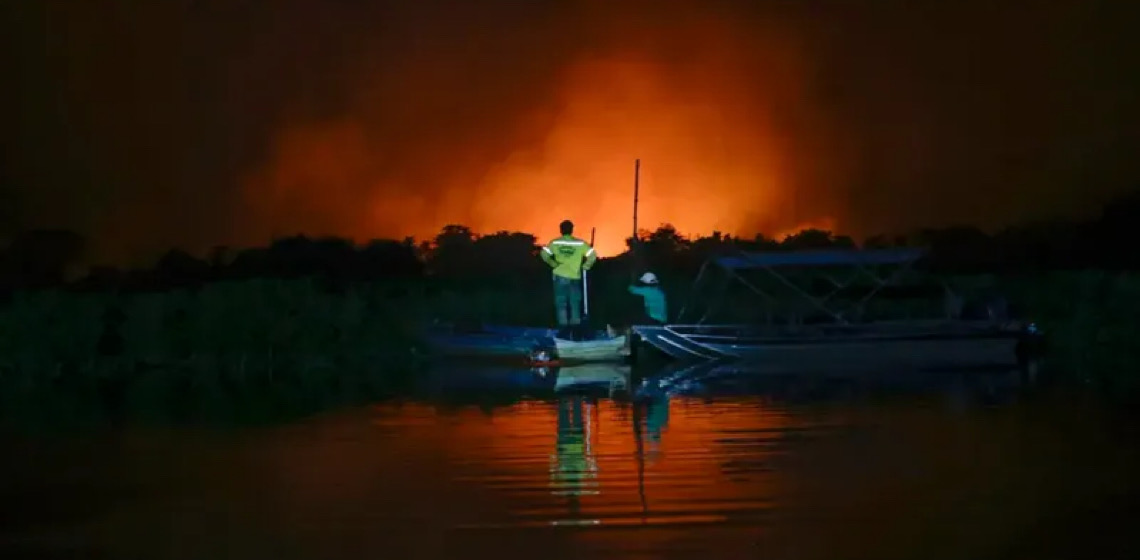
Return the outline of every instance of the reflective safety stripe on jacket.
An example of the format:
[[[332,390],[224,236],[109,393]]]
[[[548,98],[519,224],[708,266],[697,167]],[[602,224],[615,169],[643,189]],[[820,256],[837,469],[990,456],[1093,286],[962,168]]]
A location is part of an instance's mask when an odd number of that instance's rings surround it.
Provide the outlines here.
[[[587,242],[572,236],[563,236],[553,240],[542,248],[542,259],[553,267],[554,274],[565,278],[576,279],[581,278],[581,270],[591,268],[596,259],[596,252]]]

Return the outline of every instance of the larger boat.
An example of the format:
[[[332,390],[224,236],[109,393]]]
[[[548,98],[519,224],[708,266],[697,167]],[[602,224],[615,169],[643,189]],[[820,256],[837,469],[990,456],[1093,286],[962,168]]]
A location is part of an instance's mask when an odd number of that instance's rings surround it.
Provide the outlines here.
[[[1033,324],[1009,320],[1001,305],[990,305],[972,318],[963,313],[962,298],[936,276],[917,273],[914,265],[926,255],[922,249],[900,248],[875,250],[831,250],[733,254],[706,261],[698,275],[693,293],[702,293],[702,283],[719,274],[723,286],[743,287],[757,303],[744,305],[738,296],[727,311],[743,322],[708,322],[717,312],[717,305],[685,305],[679,317],[698,309],[704,312],[698,319],[674,324],[633,327],[635,355],[650,349],[675,360],[742,360],[751,362],[750,368],[770,371],[858,369],[870,370],[935,369],[955,370],[1025,365],[1040,335]]]

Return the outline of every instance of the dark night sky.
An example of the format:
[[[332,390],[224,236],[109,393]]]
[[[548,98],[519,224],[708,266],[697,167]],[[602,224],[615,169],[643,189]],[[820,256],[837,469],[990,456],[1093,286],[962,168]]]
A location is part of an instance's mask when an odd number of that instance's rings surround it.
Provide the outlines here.
[[[671,221],[684,231],[774,232],[813,223],[857,234],[968,222],[991,228],[1017,221],[1090,212],[1113,194],[1139,186],[1137,89],[1138,58],[1127,2],[859,1],[674,1],[482,2],[306,0],[91,0],[2,2],[3,40],[0,66],[9,79],[0,96],[4,233],[19,227],[71,227],[90,236],[95,260],[144,260],[175,244],[198,251],[214,244],[258,244],[283,233],[342,234],[355,237],[427,235],[449,222],[467,223],[480,231],[523,229],[547,236],[564,216],[599,229],[600,251],[613,253],[627,231],[632,159],[643,158],[643,226]]]

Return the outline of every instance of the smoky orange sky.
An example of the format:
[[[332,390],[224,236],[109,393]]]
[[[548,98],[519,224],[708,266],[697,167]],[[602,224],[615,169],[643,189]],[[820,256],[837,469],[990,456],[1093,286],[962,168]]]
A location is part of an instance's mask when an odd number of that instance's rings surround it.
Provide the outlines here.
[[[390,172],[408,163],[385,151],[385,139],[373,139],[368,95],[337,118],[291,124],[276,134],[269,160],[243,180],[243,193],[258,222],[272,227],[262,237],[298,231],[346,234],[359,239],[408,236],[430,238],[445,224],[464,224],[483,234],[506,230],[535,233],[543,240],[557,234],[558,221],[573,219],[582,238],[597,228],[597,247],[602,255],[620,253],[632,229],[634,159],[641,158],[639,227],[651,229],[668,221],[684,232],[771,233],[809,222],[833,225],[833,206],[821,200],[795,205],[795,190],[802,182],[842,177],[843,148],[832,147],[821,166],[821,153],[795,153],[796,141],[778,118],[781,112],[811,113],[802,96],[807,64],[794,39],[775,27],[748,41],[726,20],[694,13],[681,24],[641,26],[632,31],[614,24],[601,28],[603,48],[573,56],[554,70],[551,87],[542,95],[500,114],[500,122],[469,136],[468,142],[419,138],[415,152],[429,172],[401,180]],[[442,79],[449,101],[473,113],[484,109],[482,99],[465,99],[463,88],[452,88]],[[433,82],[438,76],[421,76],[422,68],[411,68],[409,82]],[[479,157],[480,146],[500,145],[497,157]],[[819,130],[815,139],[826,142],[825,131]]]
[[[1139,181],[1137,96],[1138,54],[1122,7],[1072,0],[1040,4],[982,2],[665,0],[560,0],[538,3],[377,0],[373,2],[173,0],[143,3],[47,1],[3,3],[0,70],[21,78],[0,91],[3,156],[0,178],[1,236],[34,226],[77,229],[91,240],[91,260],[145,262],[174,245],[200,253],[214,245],[249,246],[292,234],[427,238],[447,224],[462,224],[482,233],[519,229],[548,239],[564,217],[575,221],[583,238],[596,226],[600,253],[615,254],[631,231],[633,161],[642,159],[640,227],[651,229],[667,221],[686,233],[775,234],[813,224],[856,236],[957,224],[996,228],[1027,220],[1087,213]]]

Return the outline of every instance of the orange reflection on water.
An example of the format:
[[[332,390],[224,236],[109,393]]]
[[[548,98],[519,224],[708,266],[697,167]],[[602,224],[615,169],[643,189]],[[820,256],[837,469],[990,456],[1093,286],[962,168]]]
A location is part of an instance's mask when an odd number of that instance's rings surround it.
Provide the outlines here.
[[[103,551],[114,557],[203,558],[458,557],[486,549],[502,557],[560,558],[584,547],[613,558],[691,558],[714,549],[719,557],[908,558],[929,556],[931,542],[948,558],[992,557],[993,546],[1022,542],[1043,511],[1051,515],[1137,493],[1139,454],[1105,429],[1104,421],[1084,407],[1059,407],[1054,403],[1008,410],[942,410],[929,399],[808,407],[753,398],[658,400],[641,406],[570,396],[494,408],[487,405],[391,404],[307,418],[292,425],[219,432],[162,429],[54,444],[38,440],[24,453],[9,454],[6,495],[19,499],[23,488],[37,488],[48,497],[22,501],[33,523],[0,534],[0,557],[16,557],[5,544],[63,543]],[[76,508],[52,523],[34,524],[53,507]],[[1119,520],[1114,510],[1103,510],[1096,522]],[[1042,539],[1071,531],[1058,522]],[[582,525],[625,526],[616,530],[580,530]],[[569,488],[592,489],[593,493],[556,491]],[[1045,558],[1049,555],[1022,554],[1009,557]]]
[[[492,488],[512,507],[510,523],[641,523],[718,521],[733,510],[753,510],[764,506],[763,500],[748,498],[771,495],[774,483],[770,472],[747,473],[749,466],[761,466],[770,452],[768,440],[787,423],[784,417],[753,406],[723,409],[714,415],[699,403],[659,401],[632,411],[631,405],[579,397],[565,397],[554,403],[525,403],[486,412],[473,407],[447,411],[423,409],[416,413],[435,420],[404,434],[404,442],[413,441],[418,453],[437,448],[457,470],[449,479],[477,483]],[[406,420],[411,410],[405,407],[398,415]],[[640,430],[634,430],[634,417],[641,421]],[[384,425],[384,411],[377,423]]]

